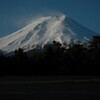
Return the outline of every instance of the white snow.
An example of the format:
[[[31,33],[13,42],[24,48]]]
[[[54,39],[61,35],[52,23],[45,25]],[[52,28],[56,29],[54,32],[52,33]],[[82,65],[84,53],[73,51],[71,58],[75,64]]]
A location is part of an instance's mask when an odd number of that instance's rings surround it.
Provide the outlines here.
[[[84,39],[85,36],[85,39],[88,39],[94,35],[95,33],[86,28],[69,18],[64,15],[59,15],[61,16],[54,16],[42,17],[37,19],[33,21],[32,22],[32,23],[21,29],[16,32],[13,33],[7,36],[0,38],[0,50],[2,50],[8,52],[15,51],[13,50],[20,48],[24,48],[27,52],[27,47],[29,50],[33,48],[33,46],[38,44],[42,44],[42,46],[49,42],[52,42],[54,40],[58,41],[62,43],[65,42],[70,43],[72,39],[76,40],[80,40]]]

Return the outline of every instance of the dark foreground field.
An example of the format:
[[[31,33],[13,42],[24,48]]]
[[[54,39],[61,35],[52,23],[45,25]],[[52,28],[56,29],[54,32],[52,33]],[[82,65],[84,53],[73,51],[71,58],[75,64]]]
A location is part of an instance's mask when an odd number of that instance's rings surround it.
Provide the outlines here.
[[[100,100],[100,78],[98,77],[65,77],[59,76],[61,77],[56,76],[58,77],[25,77],[13,77],[7,76],[9,77],[0,77],[0,100]]]

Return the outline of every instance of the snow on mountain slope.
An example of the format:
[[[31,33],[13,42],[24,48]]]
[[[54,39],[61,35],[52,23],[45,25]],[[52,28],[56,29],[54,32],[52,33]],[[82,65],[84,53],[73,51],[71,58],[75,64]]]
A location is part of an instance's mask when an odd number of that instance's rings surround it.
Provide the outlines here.
[[[8,52],[15,51],[13,50],[20,48],[24,48],[27,52],[27,50],[31,50],[35,45],[40,44],[43,46],[44,45],[49,42],[52,42],[54,40],[58,41],[62,43],[65,42],[70,43],[72,39],[73,40],[79,40],[90,39],[93,35],[97,34],[92,31],[84,27],[68,17],[67,17],[64,15],[59,15],[57,16],[51,16],[38,18],[38,19],[33,21],[32,23],[21,29],[16,32],[13,33],[7,36],[0,38],[0,50],[2,50]]]

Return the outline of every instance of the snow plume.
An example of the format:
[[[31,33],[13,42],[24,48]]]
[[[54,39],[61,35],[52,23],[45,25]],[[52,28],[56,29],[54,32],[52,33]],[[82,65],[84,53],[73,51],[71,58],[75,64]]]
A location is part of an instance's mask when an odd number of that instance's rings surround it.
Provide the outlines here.
[[[16,27],[20,28],[24,27],[29,24],[33,22],[33,21],[38,19],[42,17],[53,16],[60,16],[64,15],[64,14],[56,10],[50,10],[46,9],[48,10],[41,11],[41,13],[39,12],[38,14],[38,11],[35,15],[34,13],[29,15],[22,15],[14,19],[13,20],[13,21],[16,26]]]

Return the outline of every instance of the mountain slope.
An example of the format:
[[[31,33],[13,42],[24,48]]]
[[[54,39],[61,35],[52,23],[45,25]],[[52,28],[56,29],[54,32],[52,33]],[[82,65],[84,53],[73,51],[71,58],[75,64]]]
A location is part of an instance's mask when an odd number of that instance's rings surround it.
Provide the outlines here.
[[[21,29],[16,32],[13,33],[7,36],[0,38],[0,50],[2,50],[8,52],[15,51],[13,50],[20,48],[24,48],[27,52],[27,50],[31,50],[35,45],[40,44],[43,46],[44,45],[49,42],[53,41],[54,40],[58,41],[62,43],[65,42],[70,43],[72,39],[73,40],[81,40],[83,41],[85,39],[90,39],[93,35],[97,34],[92,31],[84,27],[68,17],[64,16],[66,15],[61,15],[59,16],[51,16],[38,18],[38,19],[33,21],[32,23]]]

